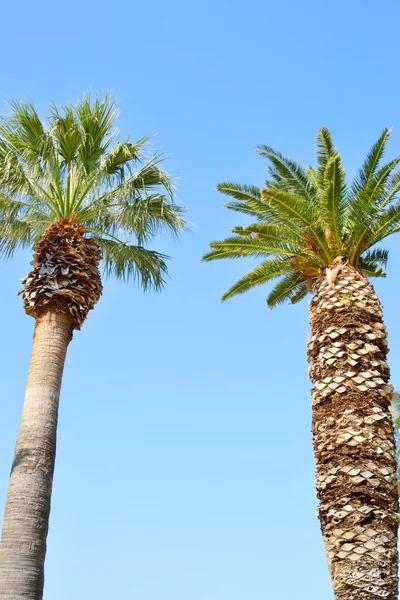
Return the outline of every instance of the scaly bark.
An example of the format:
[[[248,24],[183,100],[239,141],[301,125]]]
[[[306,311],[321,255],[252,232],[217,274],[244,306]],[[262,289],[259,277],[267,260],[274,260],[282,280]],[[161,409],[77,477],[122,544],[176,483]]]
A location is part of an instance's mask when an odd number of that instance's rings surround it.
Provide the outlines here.
[[[53,223],[44,233],[34,253],[33,270],[22,280],[25,285],[22,295],[25,311],[33,317],[38,317],[45,311],[51,309],[67,314],[72,321],[75,329],[80,328],[88,313],[96,304],[102,292],[102,288],[98,265],[101,258],[101,252],[95,240],[85,237],[85,231],[81,224],[66,219],[60,222]]]
[[[33,348],[25,399],[10,478],[0,548],[0,600],[42,600],[44,585],[44,565],[56,447],[56,436],[60,388],[67,349],[73,330],[80,328],[89,310],[93,308],[101,293],[101,285],[98,265],[101,255],[95,242],[87,238],[81,225],[67,220],[52,224],[42,236],[35,251],[33,269],[24,279],[25,287],[22,293],[26,312],[36,318]]]
[[[392,388],[388,383],[389,373],[386,357],[388,351],[381,306],[372,286],[356,269],[347,264],[334,271],[327,269],[313,289],[313,297],[310,303],[310,319],[312,330],[308,353],[311,380],[315,384],[312,393],[313,415],[313,439],[316,462],[316,487],[319,500],[318,512],[336,600],[373,600],[377,598],[398,600],[398,556],[397,552],[398,514],[397,467],[393,426],[389,410]]]

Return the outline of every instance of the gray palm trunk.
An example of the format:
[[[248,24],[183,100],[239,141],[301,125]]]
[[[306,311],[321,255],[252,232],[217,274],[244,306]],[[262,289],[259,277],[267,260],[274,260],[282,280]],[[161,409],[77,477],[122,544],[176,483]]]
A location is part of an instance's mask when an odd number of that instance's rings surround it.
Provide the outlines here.
[[[56,437],[60,389],[67,348],[72,336],[71,320],[61,312],[49,311],[36,320],[32,354],[22,415],[10,477],[0,548],[0,600],[41,600],[43,594],[44,578],[44,568],[56,447]]]
[[[25,285],[22,293],[25,311],[36,319],[32,355],[21,422],[10,478],[0,549],[0,600],[42,600],[44,584],[44,568],[55,458],[59,399],[62,377],[67,349],[74,329],[80,328],[88,313],[98,301],[102,289],[98,267],[101,254],[97,245],[91,238],[86,238],[82,225],[69,220],[54,223],[45,231],[35,249],[32,271],[23,280]]]

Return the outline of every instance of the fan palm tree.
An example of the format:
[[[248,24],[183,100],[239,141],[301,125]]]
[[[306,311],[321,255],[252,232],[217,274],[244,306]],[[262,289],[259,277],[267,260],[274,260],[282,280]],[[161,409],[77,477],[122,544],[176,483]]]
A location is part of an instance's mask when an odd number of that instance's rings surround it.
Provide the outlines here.
[[[395,443],[389,408],[392,393],[386,356],[388,352],[381,305],[369,281],[369,277],[383,277],[389,253],[377,244],[400,229],[400,175],[397,169],[400,157],[380,165],[390,133],[386,128],[368,154],[355,180],[347,183],[340,155],[333,144],[329,130],[323,127],[318,134],[317,166],[306,168],[267,146],[258,147],[258,152],[269,160],[269,178],[262,189],[252,186],[223,183],[217,186],[219,191],[230,197],[228,209],[250,216],[253,223],[233,229],[233,235],[222,241],[213,242],[204,260],[251,257],[261,259],[260,264],[247,273],[223,295],[224,300],[271,281],[275,283],[267,298],[268,307],[273,307],[286,301],[296,303],[311,293],[309,308],[312,331],[308,347],[309,370],[312,383],[313,441],[316,460],[316,485],[319,502],[318,512],[336,600],[379,598],[397,600],[397,553],[398,505]]]
[[[23,280],[22,297],[25,311],[36,319],[32,356],[20,428],[17,439],[6,504],[0,551],[0,599],[41,600],[43,591],[45,556],[56,445],[56,433],[60,387],[67,348],[74,330],[80,329],[89,311],[94,307],[102,292],[99,264],[103,264],[105,273],[124,280],[133,279],[144,289],[161,290],[167,274],[166,257],[143,246],[162,230],[178,235],[186,226],[181,209],[173,200],[171,180],[160,167],[160,155],[148,154],[148,137],[135,142],[116,140],[115,124],[117,116],[116,104],[109,95],[103,99],[86,95],[77,105],[60,108],[52,105],[46,120],[42,122],[31,102],[13,102],[11,114],[0,121],[0,252],[10,257],[17,248],[34,247],[33,268]]]

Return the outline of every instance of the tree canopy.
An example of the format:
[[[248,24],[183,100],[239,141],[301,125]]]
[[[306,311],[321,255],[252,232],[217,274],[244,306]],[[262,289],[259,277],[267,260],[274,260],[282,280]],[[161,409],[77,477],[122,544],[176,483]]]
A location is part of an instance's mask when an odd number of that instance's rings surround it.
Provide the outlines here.
[[[305,168],[280,152],[266,146],[258,146],[257,152],[269,161],[269,177],[263,188],[226,182],[218,184],[217,189],[231,199],[225,207],[233,211],[245,214],[254,221],[248,225],[235,227],[230,238],[210,243],[211,251],[202,258],[207,261],[220,259],[252,257],[262,259],[261,263],[236,282],[223,296],[224,300],[270,281],[277,281],[266,299],[270,307],[288,301],[295,303],[302,299],[325,268],[332,266],[337,261],[348,262],[367,276],[385,277],[384,268],[388,259],[388,251],[376,245],[400,229],[400,207],[399,194],[400,186],[399,157],[381,164],[391,131],[386,128],[371,149],[353,181],[347,181],[340,154],[334,145],[330,131],[323,127],[317,134],[317,166]]]
[[[181,234],[187,225],[182,208],[175,203],[171,178],[161,167],[162,156],[157,152],[150,151],[149,136],[132,143],[129,138],[120,142],[116,126],[118,112],[115,101],[108,94],[103,99],[86,94],[76,105],[59,107],[53,104],[49,107],[47,118],[42,121],[31,101],[11,101],[11,113],[0,120],[0,252],[8,258],[20,247],[33,247],[51,222],[69,219],[83,224],[88,235],[94,238],[101,248],[105,273],[124,279],[135,279],[142,287],[158,289],[162,287],[167,273],[166,256],[144,246],[164,229],[174,235]]]

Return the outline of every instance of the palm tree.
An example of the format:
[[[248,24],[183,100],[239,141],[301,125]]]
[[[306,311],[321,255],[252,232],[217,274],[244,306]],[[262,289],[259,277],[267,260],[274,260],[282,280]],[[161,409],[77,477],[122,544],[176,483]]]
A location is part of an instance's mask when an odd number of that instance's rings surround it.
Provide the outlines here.
[[[399,458],[400,446],[400,392],[394,392],[392,397],[391,410],[393,420],[394,428],[396,443],[396,447],[398,466],[398,470],[397,474],[399,481],[398,486],[400,486]]]
[[[21,422],[12,466],[0,547],[0,598],[10,600],[41,600],[43,592],[46,546],[55,455],[59,395],[66,352],[74,330],[80,329],[89,311],[95,306],[102,292],[99,264],[103,264],[105,273],[125,280],[134,279],[146,290],[161,290],[167,274],[166,257],[143,246],[162,230],[178,235],[186,227],[181,208],[174,203],[170,178],[160,167],[160,155],[147,153],[148,137],[134,143],[117,141],[115,127],[117,112],[115,103],[108,95],[103,99],[86,95],[77,105],[59,108],[52,104],[46,121],[41,121],[31,102],[13,102],[11,114],[0,121],[0,251],[10,257],[18,247],[34,247],[33,268],[23,280],[22,297],[25,311],[36,319],[32,355]]]
[[[312,383],[313,441],[316,460],[316,485],[319,502],[318,513],[336,600],[383,598],[394,600],[398,598],[397,567],[398,497],[396,483],[396,457],[393,430],[389,409],[392,387],[388,384],[387,345],[381,305],[368,278],[386,276],[383,270],[388,258],[388,251],[376,245],[385,238],[400,230],[400,189],[399,158],[380,164],[391,131],[385,129],[368,154],[354,182],[346,182],[341,156],[333,144],[329,130],[323,127],[317,135],[318,150],[316,167],[306,168],[267,146],[258,147],[258,152],[269,160],[269,178],[262,189],[252,186],[222,183],[216,188],[230,198],[227,208],[251,216],[252,224],[234,228],[232,237],[211,244],[211,250],[203,260],[251,257],[259,258],[262,262],[245,275],[224,294],[223,301],[274,279],[275,283],[267,298],[269,308],[289,300],[295,304],[311,292],[309,308],[312,331],[308,347],[309,372]]]

